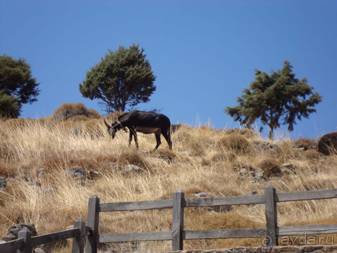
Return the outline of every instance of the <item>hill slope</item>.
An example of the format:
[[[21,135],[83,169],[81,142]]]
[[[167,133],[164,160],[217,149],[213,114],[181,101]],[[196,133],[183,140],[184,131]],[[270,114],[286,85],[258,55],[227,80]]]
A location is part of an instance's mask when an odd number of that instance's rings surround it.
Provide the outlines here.
[[[127,133],[119,132],[113,141],[107,134],[102,119],[94,119],[54,123],[48,119],[43,120],[12,120],[0,122],[0,175],[6,178],[7,186],[0,194],[0,234],[5,234],[7,228],[14,223],[34,223],[39,233],[61,230],[70,225],[79,217],[85,218],[88,196],[97,195],[105,202],[146,200],[170,198],[171,194],[180,188],[189,196],[195,196],[204,191],[210,196],[226,196],[261,193],[267,185],[271,184],[281,191],[295,191],[337,188],[337,156],[322,156],[313,149],[303,150],[295,147],[294,141],[286,140],[271,142],[264,140],[257,134],[248,130],[216,130],[208,127],[192,128],[184,125],[173,134],[173,152],[169,151],[164,139],[158,151],[150,152],[155,145],[154,135],[139,135],[140,150],[127,146]],[[243,206],[224,210],[189,209],[185,215],[187,229],[201,230],[227,228],[264,227],[264,206]],[[171,213],[167,211],[140,212],[105,214],[101,215],[102,224],[101,231],[129,232],[144,231],[157,231],[169,229],[171,222]],[[279,204],[279,225],[314,224],[328,224],[337,221],[337,200]],[[260,245],[259,239],[248,240],[223,240],[186,242],[186,248],[216,248],[247,245]],[[169,249],[169,243],[143,243],[138,247],[158,252]],[[130,247],[126,244],[117,247]]]

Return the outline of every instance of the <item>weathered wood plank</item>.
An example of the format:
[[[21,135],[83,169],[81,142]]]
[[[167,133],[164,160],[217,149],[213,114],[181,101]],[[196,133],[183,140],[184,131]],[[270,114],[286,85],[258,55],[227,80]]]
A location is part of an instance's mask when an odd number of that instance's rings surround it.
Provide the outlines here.
[[[276,246],[277,244],[277,216],[276,197],[276,193],[274,188],[270,186],[265,189],[265,199],[266,201],[265,206],[266,226],[266,242],[267,246]]]
[[[99,237],[98,236],[99,214],[100,202],[99,198],[96,196],[94,196],[89,198],[88,206],[88,210],[87,225],[89,231],[89,235],[88,235],[85,247],[85,252],[88,253],[97,253],[98,241]]]
[[[61,240],[71,238],[73,238],[79,234],[80,232],[78,228],[71,228],[73,229],[63,230],[65,231],[56,232],[48,234],[37,236],[31,238],[31,243],[33,247],[37,246],[38,245],[44,244]]]
[[[32,253],[33,245],[32,246],[31,235],[31,231],[25,227],[18,232],[18,237],[19,239],[23,239],[24,245],[18,251],[18,252],[23,253]]]
[[[186,199],[186,207],[200,207],[217,206],[236,205],[257,204],[264,204],[265,200],[264,196],[260,195],[248,195],[244,196],[224,197],[206,198],[202,198]]]
[[[16,253],[18,249],[23,247],[24,243],[24,239],[20,238],[22,239],[18,239],[4,243],[0,243],[0,252],[3,253]]]
[[[222,197],[206,198],[198,198],[186,199],[186,207],[199,207],[216,206],[235,205],[258,204],[265,204],[265,197],[262,195],[247,195],[245,196]],[[100,204],[100,212],[126,211],[158,209],[173,208],[173,200],[156,200],[154,201],[124,202],[114,203],[104,203]],[[337,189],[332,190],[324,190],[301,192],[277,193],[276,201],[279,202],[308,200],[323,199],[337,198]]]
[[[266,230],[264,229],[226,229],[224,230],[194,231],[190,231],[188,230],[184,231],[184,240],[211,239],[241,238],[252,238],[261,237],[265,236]],[[139,233],[117,234],[104,234],[100,236],[100,242],[115,242],[138,241],[142,241],[171,240],[172,238],[169,232],[149,232],[145,233]],[[282,227],[278,229],[280,236],[289,235],[300,235],[304,233],[308,235],[315,234],[337,233],[337,225],[306,225],[308,226],[292,227]]]
[[[299,226],[295,226],[279,227],[278,232],[279,236],[292,235],[299,235],[304,234],[309,235],[322,234],[337,233],[337,224],[335,225],[311,225]]]
[[[267,230],[263,229],[225,229],[224,230],[220,230],[198,231],[188,231],[188,230],[184,232],[184,239],[186,240],[207,239],[216,239],[237,238],[247,238],[264,237]]]
[[[109,203],[104,203],[100,204],[100,208],[99,211],[102,212],[123,211],[147,210],[156,209],[161,209],[172,208],[173,206],[173,201],[171,200],[156,200],[154,201],[149,201],[129,202]]]
[[[72,251],[72,253],[82,253],[84,252],[84,248],[86,236],[86,230],[85,223],[81,220],[75,221],[74,228],[77,228],[79,231],[79,233],[77,233],[73,240]]]
[[[334,190],[319,190],[313,191],[297,192],[281,193],[277,193],[277,202],[297,201],[310,200],[326,199],[337,198],[337,189],[332,189]]]
[[[174,251],[183,250],[183,239],[184,219],[184,208],[185,204],[184,193],[182,192],[176,192],[173,196],[173,213],[172,228],[171,233],[172,231],[172,250]]]
[[[167,231],[164,232],[152,232],[136,233],[116,234],[118,233],[112,234],[101,234],[99,237],[99,242],[101,243],[114,242],[119,242],[140,241],[157,241],[170,240],[172,239],[171,232]]]

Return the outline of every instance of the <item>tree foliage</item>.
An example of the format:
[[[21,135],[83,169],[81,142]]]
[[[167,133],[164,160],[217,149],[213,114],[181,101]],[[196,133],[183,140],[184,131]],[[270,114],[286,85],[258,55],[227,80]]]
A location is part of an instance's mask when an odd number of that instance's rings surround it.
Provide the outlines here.
[[[289,62],[285,61],[282,69],[278,71],[274,71],[270,74],[257,70],[255,74],[255,81],[251,83],[249,87],[243,91],[242,96],[237,99],[238,105],[234,107],[227,107],[225,111],[236,121],[249,128],[258,119],[265,125],[269,126],[269,137],[272,138],[274,129],[279,128],[281,124],[287,125],[289,131],[292,131],[297,120],[304,118],[308,118],[310,114],[316,111],[314,107],[321,101],[321,97],[308,83],[306,79],[297,79],[293,72],[293,68]]]
[[[143,50],[137,45],[133,45],[128,48],[121,47],[114,52],[110,50],[103,59],[87,73],[85,81],[80,84],[80,91],[84,97],[91,99],[99,99],[105,104],[107,112],[118,111],[123,111],[128,107],[133,107],[139,103],[149,101],[149,98],[155,90],[154,82],[155,78],[150,65]]]
[[[13,97],[8,95],[1,91],[0,92],[0,118],[15,118],[19,116],[20,110],[20,106],[16,98]]]
[[[22,104],[31,103],[37,100],[36,98],[39,94],[38,85],[36,79],[32,77],[30,66],[22,59],[17,60],[13,58],[8,56],[0,56],[0,117],[19,117],[22,105]]]

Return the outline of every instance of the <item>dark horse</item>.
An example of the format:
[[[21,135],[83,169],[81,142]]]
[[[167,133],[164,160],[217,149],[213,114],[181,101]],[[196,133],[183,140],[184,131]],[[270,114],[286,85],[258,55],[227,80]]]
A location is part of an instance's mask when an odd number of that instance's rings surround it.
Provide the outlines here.
[[[138,142],[137,136],[137,132],[141,132],[147,134],[154,133],[156,138],[157,145],[154,149],[155,150],[159,147],[161,143],[160,136],[162,134],[167,142],[170,149],[172,149],[172,144],[170,131],[171,125],[169,118],[165,115],[153,112],[136,111],[132,111],[123,114],[119,116],[117,121],[114,122],[110,125],[104,120],[106,126],[107,126],[109,134],[114,138],[116,133],[118,130],[128,128],[129,130],[129,145],[130,147],[133,137],[137,148],[139,147]]]

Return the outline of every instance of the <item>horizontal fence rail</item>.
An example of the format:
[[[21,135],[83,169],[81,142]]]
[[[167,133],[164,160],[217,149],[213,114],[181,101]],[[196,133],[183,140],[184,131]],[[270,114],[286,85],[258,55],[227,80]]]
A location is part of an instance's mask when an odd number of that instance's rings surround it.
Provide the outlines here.
[[[337,189],[282,193],[277,191],[272,187],[266,187],[264,194],[228,197],[185,198],[183,192],[178,192],[173,195],[173,199],[167,200],[143,201],[133,202],[102,203],[92,208],[91,215],[88,216],[88,221],[95,221],[93,226],[97,228],[92,238],[95,238],[96,243],[143,241],[159,241],[172,240],[172,250],[183,250],[183,240],[216,239],[239,238],[257,238],[262,237],[266,238],[267,246],[273,246],[277,245],[279,236],[308,235],[337,233],[337,225],[311,225],[290,227],[278,227],[277,222],[277,203],[283,202],[316,200],[337,198]],[[261,204],[265,205],[266,229],[251,229],[247,228],[241,229],[225,229],[205,231],[196,231],[184,230],[184,208],[201,207],[230,206],[235,205],[258,205]],[[98,234],[99,212],[130,211],[162,209],[166,209],[171,208],[173,212],[172,225],[171,231],[132,233],[120,233]],[[91,202],[99,203],[99,197],[93,197],[89,202],[89,210]],[[91,251],[88,253],[95,253],[98,251]]]
[[[172,237],[171,232],[145,232],[141,233],[137,233],[117,234],[103,234],[99,236],[99,241],[100,243],[111,242],[121,242],[142,241],[155,241],[172,240]]]
[[[185,207],[209,207],[216,206],[237,205],[260,204],[265,204],[265,195],[245,195],[247,196],[224,197],[216,197],[194,198],[186,199],[185,202],[186,202]],[[158,209],[167,209],[173,207],[173,200],[156,200],[154,201],[124,202],[108,203],[104,203],[100,204],[99,212],[127,211],[145,210]],[[337,188],[332,190],[322,190],[312,191],[298,192],[280,193],[276,193],[276,202],[288,202],[295,201],[316,200],[337,198]]]
[[[173,206],[173,201],[171,200],[159,200],[155,201],[149,201],[131,202],[111,203],[106,203],[100,204],[99,209],[100,212],[104,212],[123,211],[129,211],[144,210],[161,209],[165,209],[172,208]]]
[[[0,244],[0,252],[3,253],[16,253],[18,249],[22,248],[24,245],[24,241],[21,237],[21,239],[18,239],[4,243]]]
[[[75,228],[73,229],[71,229],[59,232],[52,233],[44,235],[36,236],[31,238],[31,243],[33,247],[36,246],[62,240],[66,239],[73,238],[80,235],[80,230]]]
[[[291,227],[293,226],[285,227],[280,227],[278,230],[278,235],[283,236],[299,235],[303,235],[303,234],[307,235],[324,234],[328,234],[337,233],[337,225],[307,225],[305,226],[301,226]]]
[[[333,189],[335,190],[323,190],[311,191],[301,192],[281,193],[277,193],[277,202],[283,202],[298,201],[311,200],[315,200],[328,199],[337,198],[337,189]]]
[[[218,239],[239,238],[248,238],[261,237],[265,236],[266,230],[264,229],[223,229],[225,230],[221,230],[199,231],[185,231],[184,234],[185,234],[184,239],[187,240],[208,239]]]
[[[238,205],[259,204],[264,204],[265,202],[265,198],[262,194],[262,196],[258,195],[246,195],[248,196],[227,197],[207,198],[202,198],[186,199],[186,206],[184,207],[206,207],[219,206],[234,205]]]

